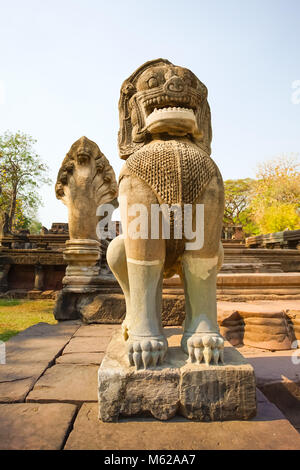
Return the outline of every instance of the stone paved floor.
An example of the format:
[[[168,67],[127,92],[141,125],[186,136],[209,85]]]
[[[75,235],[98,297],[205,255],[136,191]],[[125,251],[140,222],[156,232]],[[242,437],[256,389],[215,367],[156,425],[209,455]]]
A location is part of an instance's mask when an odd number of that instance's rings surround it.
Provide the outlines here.
[[[6,342],[6,364],[0,365],[0,449],[175,449],[300,449],[300,364],[293,364],[291,360],[292,351],[270,352],[247,347],[238,348],[249,360],[255,368],[258,388],[258,415],[250,421],[240,421],[205,423],[192,422],[179,417],[167,422],[161,422],[148,418],[121,419],[119,423],[101,423],[97,416],[97,371],[112,335],[120,325],[83,325],[75,320],[56,325],[40,324],[31,327]]]

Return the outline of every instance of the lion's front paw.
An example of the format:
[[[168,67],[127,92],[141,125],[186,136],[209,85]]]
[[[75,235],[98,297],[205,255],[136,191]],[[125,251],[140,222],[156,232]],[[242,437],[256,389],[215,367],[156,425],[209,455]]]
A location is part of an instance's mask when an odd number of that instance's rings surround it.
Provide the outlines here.
[[[215,333],[195,333],[187,339],[183,338],[182,346],[184,350],[188,353],[190,362],[194,362],[201,363],[203,360],[207,366],[212,362],[217,365],[219,362],[224,363],[224,340],[219,334]]]
[[[129,340],[128,349],[128,357],[130,365],[135,366],[138,370],[142,365],[146,369],[151,367],[155,367],[163,362],[167,349],[167,342],[165,338],[156,338],[150,339],[142,338],[144,339]]]

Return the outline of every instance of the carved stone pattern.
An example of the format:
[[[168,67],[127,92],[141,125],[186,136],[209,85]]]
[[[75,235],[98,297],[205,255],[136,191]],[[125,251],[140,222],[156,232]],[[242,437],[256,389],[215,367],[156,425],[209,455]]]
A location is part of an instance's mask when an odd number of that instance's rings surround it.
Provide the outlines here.
[[[39,264],[37,263],[44,265],[65,265],[66,263],[63,259],[63,258],[62,254],[57,254],[50,253],[52,254],[42,255],[33,255],[29,254],[23,255],[16,255],[12,254],[11,256],[13,264],[32,265]]]
[[[148,184],[163,202],[170,204],[192,204],[207,185],[216,171],[216,167],[212,159],[197,147],[173,140],[160,143],[160,142],[143,147],[128,158],[125,164],[130,173],[140,178]]]

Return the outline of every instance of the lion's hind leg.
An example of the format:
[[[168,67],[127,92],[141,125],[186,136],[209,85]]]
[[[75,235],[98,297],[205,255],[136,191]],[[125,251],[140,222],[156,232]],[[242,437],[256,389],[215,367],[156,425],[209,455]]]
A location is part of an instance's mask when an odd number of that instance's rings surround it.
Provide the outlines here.
[[[112,240],[108,247],[106,257],[107,255],[107,261],[110,268],[120,285],[123,291],[125,299],[126,309],[126,315],[124,320],[122,324],[122,334],[125,341],[128,339],[128,333],[130,321],[130,295],[128,273],[124,240],[122,236],[119,236]]]

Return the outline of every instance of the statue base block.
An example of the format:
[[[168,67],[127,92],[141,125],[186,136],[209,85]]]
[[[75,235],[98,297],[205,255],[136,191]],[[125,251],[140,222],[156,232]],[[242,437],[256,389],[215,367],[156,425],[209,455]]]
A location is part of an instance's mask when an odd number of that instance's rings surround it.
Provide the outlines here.
[[[218,365],[192,364],[187,362],[188,356],[180,349],[181,328],[166,328],[165,333],[168,339],[169,347],[164,364],[158,367],[145,370],[137,370],[129,365],[126,354],[126,344],[122,338],[120,330],[116,332],[109,345],[105,356],[99,369],[98,378],[99,404],[99,418],[105,422],[116,422],[120,416],[126,417],[139,415],[152,416],[160,420],[168,420],[177,414],[193,420],[200,421],[246,420],[256,416],[256,389],[254,371],[252,367],[236,349],[227,343],[225,344],[224,359],[224,365]]]
[[[100,274],[97,279],[98,285],[97,287],[87,285],[81,288],[76,285],[65,287],[58,294],[54,311],[55,320],[62,321],[80,319],[85,323],[122,323],[126,313],[126,309],[124,297],[115,287],[116,282],[112,276],[106,276]]]

